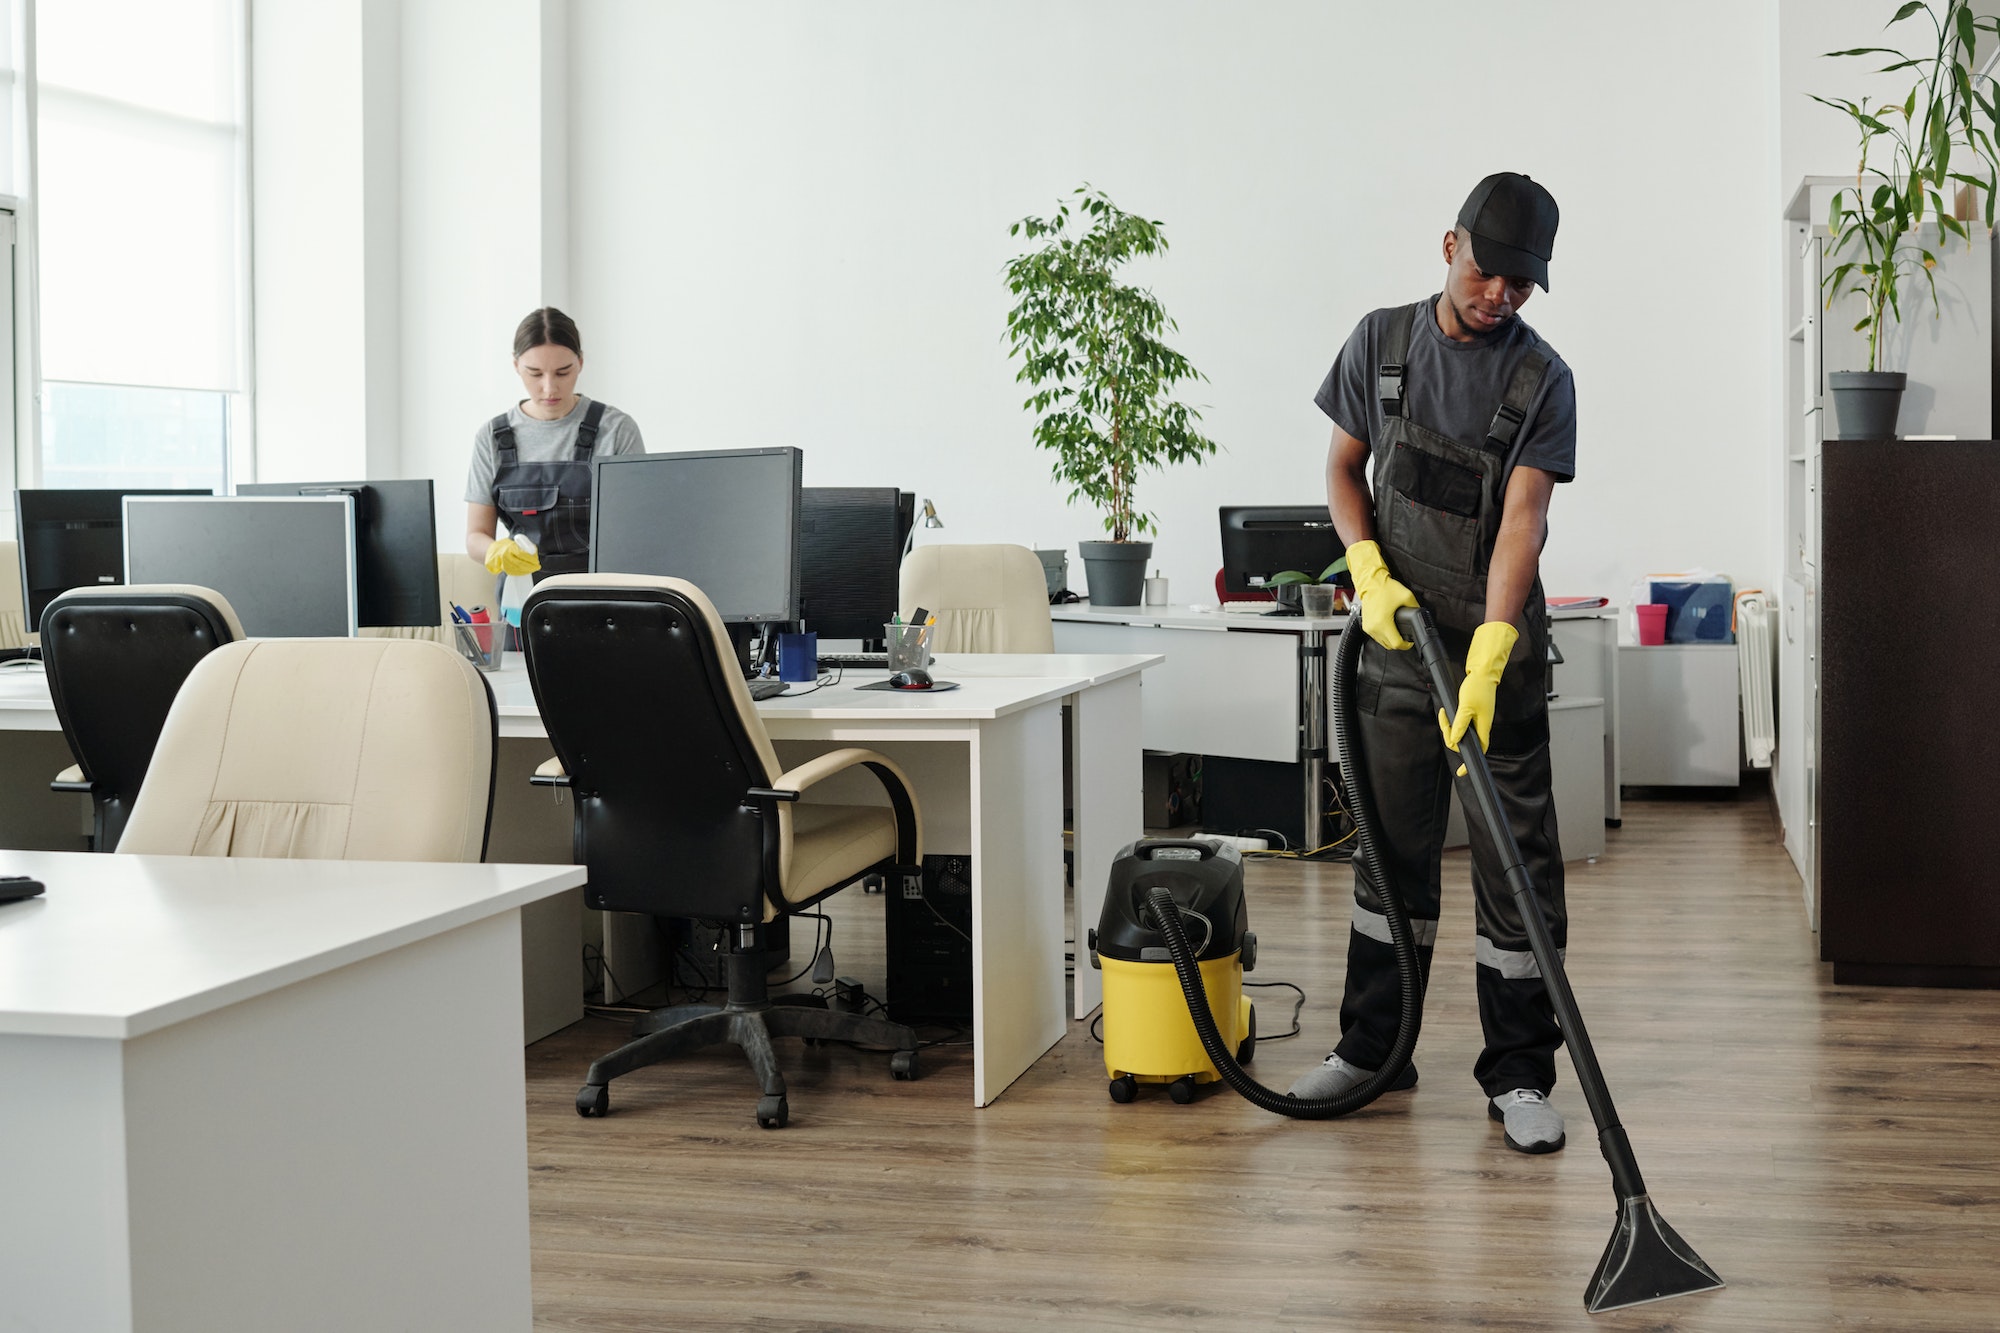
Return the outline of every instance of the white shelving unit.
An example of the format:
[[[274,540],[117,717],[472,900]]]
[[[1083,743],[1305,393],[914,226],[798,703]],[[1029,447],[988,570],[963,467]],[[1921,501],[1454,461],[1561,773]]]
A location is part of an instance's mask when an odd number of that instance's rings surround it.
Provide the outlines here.
[[[1809,924],[1818,929],[1819,597],[1821,441],[1837,432],[1825,386],[1828,371],[1866,368],[1866,334],[1851,327],[1866,311],[1858,297],[1847,297],[1827,310],[1821,287],[1830,235],[1825,225],[1833,193],[1854,184],[1853,178],[1810,176],[1801,181],[1784,213],[1786,313],[1783,493],[1785,552],[1778,641],[1778,751],[1775,780],[1786,846],[1802,877]],[[1974,244],[1950,236],[1941,242],[1933,223],[1924,242],[1938,257],[1935,304],[1924,281],[1904,288],[1903,317],[1885,343],[1880,368],[1906,371],[1911,379],[1898,422],[1898,435],[1987,440],[1994,434],[1994,241],[1977,222],[1969,224]]]

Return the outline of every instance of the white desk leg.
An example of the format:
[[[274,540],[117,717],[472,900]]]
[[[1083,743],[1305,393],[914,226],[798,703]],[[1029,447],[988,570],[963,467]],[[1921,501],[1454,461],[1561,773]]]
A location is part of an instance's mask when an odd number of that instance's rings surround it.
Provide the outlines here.
[[[1075,941],[1074,1018],[1085,1021],[1102,1002],[1102,974],[1090,966],[1087,938],[1098,923],[1109,870],[1118,851],[1143,835],[1141,693],[1139,676],[1133,675],[1090,688],[1071,697],[1073,914],[1070,933]]]
[[[987,1105],[1066,1034],[1062,857],[1060,705],[1054,702],[979,725],[971,756],[974,1104]]]

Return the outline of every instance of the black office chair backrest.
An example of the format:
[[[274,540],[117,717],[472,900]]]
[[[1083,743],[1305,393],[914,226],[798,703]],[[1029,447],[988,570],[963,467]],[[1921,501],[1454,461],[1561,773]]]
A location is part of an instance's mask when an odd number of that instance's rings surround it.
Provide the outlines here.
[[[586,902],[596,908],[738,922],[760,922],[764,917],[763,831],[759,815],[744,799],[749,788],[767,786],[781,769],[751,702],[725,628],[704,594],[683,580],[616,575],[562,575],[540,583],[522,607],[523,651],[547,734],[571,781],[581,858],[589,869]]]
[[[244,636],[227,600],[207,589],[167,584],[69,590],[50,602],[40,620],[40,641],[50,692],[61,728],[85,779],[91,783],[100,851],[113,851],[142,786],[168,712],[188,674],[214,649]]]

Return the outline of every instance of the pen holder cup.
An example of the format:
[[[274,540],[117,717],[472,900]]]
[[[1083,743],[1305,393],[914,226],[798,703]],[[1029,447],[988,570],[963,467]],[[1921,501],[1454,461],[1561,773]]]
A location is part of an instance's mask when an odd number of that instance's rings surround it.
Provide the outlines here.
[[[451,627],[454,647],[479,670],[489,672],[502,670],[508,627],[503,623],[468,623],[454,622]]]
[[[931,663],[932,657],[928,647],[930,627],[892,623],[884,625],[887,659],[887,670],[892,674],[910,669],[926,669]]]

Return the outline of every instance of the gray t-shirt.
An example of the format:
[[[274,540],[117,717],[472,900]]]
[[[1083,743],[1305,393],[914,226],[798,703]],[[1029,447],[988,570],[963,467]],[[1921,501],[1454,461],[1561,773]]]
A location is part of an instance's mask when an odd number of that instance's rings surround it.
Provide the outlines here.
[[[1403,374],[1405,416],[1410,421],[1473,448],[1483,448],[1491,418],[1503,397],[1517,356],[1537,346],[1551,360],[1519,436],[1516,464],[1538,467],[1564,482],[1574,479],[1576,420],[1574,385],[1568,365],[1518,315],[1489,334],[1461,344],[1445,336],[1437,325],[1436,296],[1416,307]],[[1350,435],[1370,445],[1378,460],[1387,443],[1377,375],[1394,308],[1383,308],[1366,315],[1347,340],[1314,399],[1327,416]]]
[[[573,456],[579,427],[592,400],[579,393],[576,405],[563,417],[549,422],[527,416],[517,404],[506,413],[513,431],[519,459],[523,462],[549,462],[567,460]],[[493,490],[496,462],[490,417],[476,431],[464,499],[470,504],[494,504]],[[645,452],[637,423],[616,408],[606,405],[593,455],[619,455]]]

